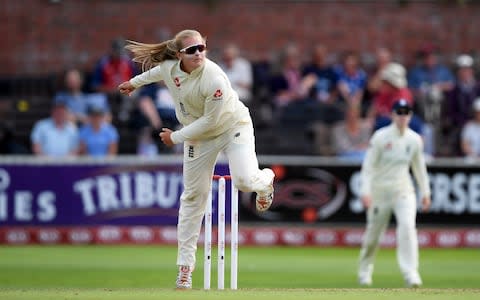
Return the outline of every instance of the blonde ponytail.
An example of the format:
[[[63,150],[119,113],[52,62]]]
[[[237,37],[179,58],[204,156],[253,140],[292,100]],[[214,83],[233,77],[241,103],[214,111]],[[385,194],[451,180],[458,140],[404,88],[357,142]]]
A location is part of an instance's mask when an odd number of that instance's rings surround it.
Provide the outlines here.
[[[200,36],[205,40],[198,31],[192,30],[183,30],[175,35],[176,38],[165,41],[161,43],[153,44],[142,43],[134,41],[128,40],[126,41],[130,44],[124,47],[133,53],[133,61],[142,64],[142,71],[145,71],[154,67],[158,64],[166,60],[172,60],[177,59],[176,53],[182,48],[182,43],[183,39],[194,36]]]
[[[141,63],[143,72],[144,71],[152,68],[156,65],[166,60],[176,59],[176,55],[177,49],[174,40],[169,40],[161,43],[155,44],[140,43],[135,41],[128,40],[126,41],[130,44],[124,47],[133,53],[133,62]]]

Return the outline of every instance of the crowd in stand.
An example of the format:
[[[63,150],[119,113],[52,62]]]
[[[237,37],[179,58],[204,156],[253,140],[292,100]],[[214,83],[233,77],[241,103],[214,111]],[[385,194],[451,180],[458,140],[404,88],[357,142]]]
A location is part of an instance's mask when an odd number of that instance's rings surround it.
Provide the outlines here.
[[[430,46],[422,48],[419,52],[416,63],[407,68],[395,60],[388,48],[378,48],[373,66],[364,66],[358,54],[352,51],[343,53],[337,61],[332,60],[327,48],[322,45],[314,45],[310,61],[301,63],[302,52],[293,45],[286,47],[277,66],[270,63],[270,75],[262,84],[267,92],[265,103],[270,107],[272,124],[302,128],[313,133],[312,153],[323,155],[334,155],[342,158],[362,160],[369,138],[373,131],[390,123],[392,104],[398,100],[404,99],[414,106],[414,115],[409,126],[424,138],[425,151],[430,157],[449,156],[461,156],[478,158],[480,154],[480,129],[478,119],[480,103],[480,83],[476,77],[474,60],[471,55],[461,54],[451,63],[441,61],[441,57],[435,48]]]
[[[93,73],[87,94],[82,73],[77,69],[70,69],[65,72],[63,86],[54,96],[50,116],[35,123],[31,133],[32,154],[50,157],[62,157],[84,155],[95,157],[115,156],[118,152],[119,136],[117,129],[112,124],[113,115],[110,110],[110,102],[118,100],[116,89],[117,85],[135,74],[135,67],[130,60],[124,53],[122,40],[115,39],[112,43],[110,52],[100,59]]]
[[[416,64],[407,67],[395,59],[388,48],[378,48],[373,63],[365,64],[357,52],[330,53],[325,45],[312,45],[312,49],[299,49],[294,43],[285,47],[278,58],[252,62],[244,58],[237,45],[229,44],[223,47],[221,53],[210,58],[217,61],[230,79],[241,100],[250,108],[257,130],[273,134],[290,141],[290,154],[307,154],[331,156],[347,159],[362,160],[373,131],[390,123],[391,105],[402,98],[415,107],[410,127],[424,137],[425,153],[432,157],[451,156],[480,157],[480,83],[475,74],[475,62],[471,55],[461,54],[451,63],[441,58],[434,47],[423,47],[418,55]],[[157,136],[161,127],[175,128],[178,124],[171,95],[161,82],[144,87],[131,97],[124,97],[117,92],[118,84],[129,79],[139,72],[124,49],[124,40],[115,38],[109,52],[100,59],[86,83],[80,70],[70,69],[64,74],[64,87],[54,96],[50,117],[37,122],[31,131],[32,153],[49,156],[65,156],[88,155],[99,157],[117,154],[121,137],[114,125],[117,120],[129,124],[130,130],[136,132],[137,155],[157,155],[178,150],[163,148]],[[110,108],[114,104],[121,108],[114,114]],[[262,154],[261,141],[257,136],[258,152]],[[295,142],[297,136],[308,137],[300,142]],[[297,152],[300,146],[306,151]]]

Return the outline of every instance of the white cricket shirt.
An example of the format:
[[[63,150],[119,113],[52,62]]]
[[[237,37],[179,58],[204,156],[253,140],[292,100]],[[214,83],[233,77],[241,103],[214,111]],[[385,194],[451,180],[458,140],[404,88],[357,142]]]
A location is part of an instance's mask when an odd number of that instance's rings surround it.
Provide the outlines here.
[[[232,88],[227,76],[217,64],[206,58],[204,65],[196,69],[189,74],[181,70],[179,60],[166,60],[155,67],[131,79],[130,83],[136,88],[154,82],[163,81],[169,90],[175,102],[175,109],[177,118],[184,127],[172,133],[171,138],[174,144],[182,143],[187,140],[191,141],[214,138],[225,132],[237,124],[251,122],[250,114],[247,107],[239,100],[238,95]]]
[[[361,190],[361,195],[371,195],[373,191],[387,191],[391,192],[414,191],[413,183],[409,171],[411,167],[422,197],[425,196],[430,196],[430,188],[426,166],[423,151],[423,142],[421,136],[409,128],[406,129],[402,135],[395,124],[377,130],[371,138],[369,147],[364,161],[362,165],[361,178],[362,185]]]

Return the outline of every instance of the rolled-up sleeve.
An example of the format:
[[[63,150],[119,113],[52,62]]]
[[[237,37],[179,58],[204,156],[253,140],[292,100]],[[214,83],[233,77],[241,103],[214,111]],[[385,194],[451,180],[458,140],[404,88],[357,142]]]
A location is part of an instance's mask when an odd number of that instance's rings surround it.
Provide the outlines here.
[[[374,134],[370,141],[368,150],[367,151],[366,156],[362,164],[361,173],[361,186],[360,195],[364,196],[365,195],[371,195],[371,189],[373,172],[377,161],[379,156],[379,150],[378,139],[376,134]]]
[[[420,192],[422,196],[430,196],[431,194],[429,181],[423,149],[423,142],[419,137],[418,142],[418,146],[417,150],[414,154],[412,160],[411,166],[413,174],[417,182]]]
[[[130,78],[130,83],[136,88],[155,82],[159,82],[159,81],[163,80],[162,71],[162,64],[160,64],[155,67],[140,74],[131,79]]]

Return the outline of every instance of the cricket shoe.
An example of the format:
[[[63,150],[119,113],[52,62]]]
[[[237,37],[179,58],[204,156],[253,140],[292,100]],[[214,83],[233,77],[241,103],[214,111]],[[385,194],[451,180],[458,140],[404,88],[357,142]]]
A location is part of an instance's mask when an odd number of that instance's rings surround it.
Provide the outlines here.
[[[422,281],[419,275],[418,274],[414,274],[412,275],[406,279],[406,283],[407,287],[412,288],[417,288],[421,287],[422,283]]]
[[[269,209],[273,201],[273,195],[274,191],[273,184],[274,176],[275,176],[272,170],[268,169],[264,169],[263,171],[269,173],[273,176],[270,184],[268,188],[268,192],[264,193],[257,193],[256,198],[256,207],[257,211],[263,212]]]
[[[359,281],[359,285],[363,287],[368,287],[372,285],[372,279],[370,278],[360,278]]]
[[[176,288],[181,290],[190,289],[192,288],[192,268],[189,266],[180,266],[179,269],[176,281]]]

